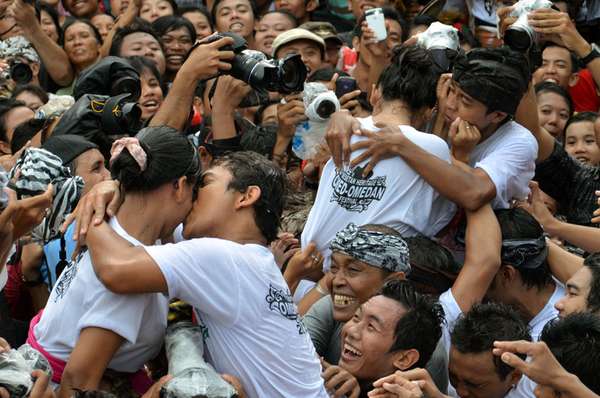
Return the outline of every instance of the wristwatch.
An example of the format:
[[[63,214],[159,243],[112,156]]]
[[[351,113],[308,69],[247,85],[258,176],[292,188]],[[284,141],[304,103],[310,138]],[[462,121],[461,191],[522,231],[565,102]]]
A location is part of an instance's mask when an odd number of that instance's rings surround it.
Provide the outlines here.
[[[592,49],[590,53],[586,56],[582,58],[581,57],[581,62],[583,65],[587,65],[594,60],[598,58],[600,58],[600,49],[597,44],[593,43],[594,44],[591,44]]]

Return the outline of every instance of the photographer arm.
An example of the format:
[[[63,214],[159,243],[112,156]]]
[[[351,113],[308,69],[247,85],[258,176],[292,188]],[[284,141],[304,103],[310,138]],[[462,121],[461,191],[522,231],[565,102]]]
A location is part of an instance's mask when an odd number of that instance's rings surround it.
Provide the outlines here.
[[[251,87],[245,83],[230,76],[220,76],[215,80],[213,84],[217,84],[212,101],[212,112],[211,114],[212,120],[213,140],[220,140],[233,138],[238,135],[235,123],[235,113],[237,108],[246,95],[250,93]]]
[[[158,111],[149,124],[151,126],[157,126],[166,125],[181,131],[186,125],[192,105],[195,93],[196,85],[200,80],[207,79],[216,75],[221,71],[230,70],[232,65],[226,61],[234,57],[233,51],[220,51],[220,48],[233,44],[233,39],[226,37],[210,43],[197,46],[191,53],[177,74],[170,91]]]
[[[23,0],[15,0],[8,12],[12,12],[16,21],[22,29],[25,38],[31,42],[51,78],[58,84],[65,87],[70,85],[74,78],[74,72],[69,59],[65,51],[45,34],[42,29],[40,23],[36,17],[33,5],[25,3]]]
[[[555,141],[554,137],[539,124],[536,95],[534,89],[533,84],[530,84],[530,87],[522,99],[516,112],[515,120],[529,130],[535,138],[538,144],[538,153],[536,162],[539,163],[547,159],[552,153],[554,149]]]

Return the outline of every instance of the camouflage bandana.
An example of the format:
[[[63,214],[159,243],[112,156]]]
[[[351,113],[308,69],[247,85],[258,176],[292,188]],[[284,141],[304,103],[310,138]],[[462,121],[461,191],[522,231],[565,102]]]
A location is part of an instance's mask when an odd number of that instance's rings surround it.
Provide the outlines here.
[[[334,252],[341,252],[372,266],[384,269],[391,272],[403,272],[408,275],[411,270],[408,245],[400,236],[391,235],[362,229],[351,222],[346,228],[337,233],[335,239],[331,242],[330,249]]]

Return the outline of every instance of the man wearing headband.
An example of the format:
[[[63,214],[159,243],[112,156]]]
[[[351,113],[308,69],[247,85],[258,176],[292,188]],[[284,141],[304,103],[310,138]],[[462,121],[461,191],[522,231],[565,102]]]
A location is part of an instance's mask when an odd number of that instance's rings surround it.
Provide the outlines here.
[[[492,49],[476,48],[455,61],[452,79],[445,82],[443,76],[441,83],[445,83],[448,90],[447,95],[438,96],[438,107],[449,126],[449,136],[452,142],[452,153],[455,159],[462,162],[450,164],[425,151],[407,138],[405,129],[392,124],[377,133],[365,131],[361,133],[370,139],[353,145],[350,150],[366,149],[361,159],[371,158],[365,169],[370,170],[381,159],[399,156],[442,195],[464,208],[474,210],[491,201],[494,208],[508,208],[513,199],[526,197],[529,191],[528,183],[534,174],[537,144],[527,129],[511,120],[529,84],[530,74],[527,59],[521,54],[506,48]],[[338,114],[337,126],[343,125],[345,131],[339,132],[330,128],[328,134],[333,157],[339,167],[342,162],[342,148],[348,144],[349,136],[358,128],[350,116]],[[475,141],[475,147],[464,144],[469,141]],[[340,139],[345,145],[332,145],[331,142],[339,143]]]
[[[373,224],[361,226],[351,223],[337,233],[330,246],[332,252],[331,272],[333,276],[331,293],[322,298],[312,306],[304,318],[304,322],[310,334],[318,354],[329,364],[338,364],[343,351],[342,330],[347,322],[351,321],[358,309],[379,291],[386,281],[397,280],[405,280],[411,271],[410,258],[408,245],[398,232],[388,226]],[[414,334],[419,343],[415,342],[410,344],[431,346],[433,352],[438,339],[431,329],[424,327],[422,331]],[[365,344],[362,350],[361,368],[373,368],[381,361],[378,355],[372,355],[372,347]],[[443,350],[441,346],[433,355],[431,362],[432,371],[439,362],[445,364]],[[326,384],[335,375],[334,370],[330,370],[326,375]],[[351,392],[336,388],[336,393],[342,394]],[[441,375],[436,380],[442,381],[448,375]],[[362,373],[358,371],[354,376],[359,377]],[[353,366],[346,370],[353,370]],[[432,354],[428,353],[428,359]]]
[[[558,313],[554,307],[557,301],[565,295],[565,289],[554,281],[547,261],[548,249],[542,227],[529,213],[521,208],[506,210],[500,210],[496,213],[502,232],[502,249],[501,254],[502,264],[487,293],[487,298],[510,305],[516,308],[529,323],[533,340],[538,340],[543,328],[547,322],[557,317]]]

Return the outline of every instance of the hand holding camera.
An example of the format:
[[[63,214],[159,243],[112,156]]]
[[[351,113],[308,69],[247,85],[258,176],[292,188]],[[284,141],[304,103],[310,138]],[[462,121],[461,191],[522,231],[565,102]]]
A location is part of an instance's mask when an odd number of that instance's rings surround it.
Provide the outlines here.
[[[229,71],[232,66],[229,61],[233,59],[236,54],[230,50],[223,50],[223,47],[231,46],[234,42],[232,38],[228,37],[221,37],[214,41],[207,43],[200,43],[193,48],[188,58],[182,67],[180,73],[184,74],[189,73],[194,80],[205,80],[216,76],[222,71]]]
[[[40,25],[38,19],[36,18],[35,9],[32,2],[26,2],[22,0],[14,0],[7,10],[8,13],[14,17],[16,23],[21,27],[26,36],[36,25]]]
[[[563,46],[576,53],[576,55],[582,58],[589,54],[592,49],[590,45],[580,34],[577,30],[575,25],[567,13],[561,12],[551,9],[539,9],[532,12],[528,16],[528,22],[533,29],[545,39]]]

